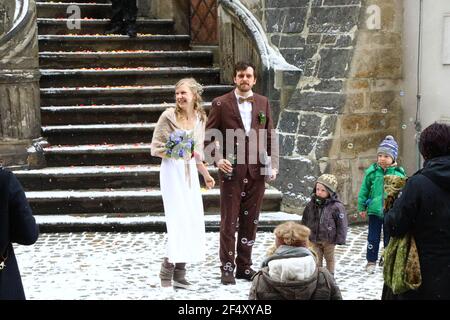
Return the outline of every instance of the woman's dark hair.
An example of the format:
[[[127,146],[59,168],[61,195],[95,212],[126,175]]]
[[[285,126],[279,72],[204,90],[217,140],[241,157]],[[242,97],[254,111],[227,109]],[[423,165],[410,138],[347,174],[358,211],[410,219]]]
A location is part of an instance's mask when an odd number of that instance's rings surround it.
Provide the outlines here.
[[[428,160],[437,157],[441,156],[450,155],[450,126],[445,124],[435,122],[423,130],[420,136],[419,141],[419,150],[425,160]]]
[[[240,61],[236,63],[234,67],[234,76],[235,78],[239,70],[240,71],[244,71],[249,67],[251,67],[253,69],[254,75],[255,80],[257,77],[256,68],[252,63],[243,61]]]

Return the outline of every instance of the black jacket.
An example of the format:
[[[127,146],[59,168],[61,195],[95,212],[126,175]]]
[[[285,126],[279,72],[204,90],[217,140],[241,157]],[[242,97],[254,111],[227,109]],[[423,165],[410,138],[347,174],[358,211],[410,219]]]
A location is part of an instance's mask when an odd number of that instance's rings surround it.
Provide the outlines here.
[[[414,236],[417,244],[422,276],[422,284],[417,291],[409,291],[399,297],[405,299],[450,299],[450,156],[444,156],[435,158],[425,162],[424,167],[409,178],[400,196],[395,202],[392,209],[385,215],[385,226],[391,236],[402,236],[409,232]]]
[[[5,266],[0,272],[0,299],[25,299],[25,296],[19,270],[13,249],[12,243],[28,245],[35,243],[38,237],[38,227],[36,223],[22,187],[16,177],[10,172],[0,167],[0,255],[6,257]]]

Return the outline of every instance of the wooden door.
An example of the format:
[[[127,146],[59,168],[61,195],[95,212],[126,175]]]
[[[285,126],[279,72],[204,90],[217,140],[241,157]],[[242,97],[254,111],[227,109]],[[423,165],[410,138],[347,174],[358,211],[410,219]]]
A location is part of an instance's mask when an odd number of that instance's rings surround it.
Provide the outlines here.
[[[217,0],[190,0],[190,18],[191,40],[193,44],[210,45],[218,45],[218,29]]]

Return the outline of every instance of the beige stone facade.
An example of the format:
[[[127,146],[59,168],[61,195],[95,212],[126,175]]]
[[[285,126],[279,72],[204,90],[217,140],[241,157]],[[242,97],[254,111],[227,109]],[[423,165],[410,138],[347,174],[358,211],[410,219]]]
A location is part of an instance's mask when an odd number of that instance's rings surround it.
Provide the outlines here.
[[[376,150],[379,144],[387,134],[393,135],[401,145],[402,136],[401,127],[402,99],[401,93],[403,84],[402,73],[402,0],[394,1],[368,1],[362,9],[364,19],[360,20],[355,49],[344,91],[347,97],[342,115],[339,116],[330,153],[330,171],[338,177],[340,188],[341,198],[349,210],[354,214],[357,203],[357,198],[364,171],[372,162],[376,161]],[[375,5],[380,8],[381,18],[380,29],[368,29],[367,24],[368,15],[364,14],[370,5]]]

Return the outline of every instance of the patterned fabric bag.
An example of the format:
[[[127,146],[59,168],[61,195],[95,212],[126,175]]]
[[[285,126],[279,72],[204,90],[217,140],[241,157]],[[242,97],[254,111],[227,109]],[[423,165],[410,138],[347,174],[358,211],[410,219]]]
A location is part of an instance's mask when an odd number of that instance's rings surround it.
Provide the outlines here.
[[[421,276],[419,258],[416,244],[413,236],[408,234],[401,238],[392,237],[387,247],[384,252],[384,266],[383,273],[385,284],[391,288],[394,294],[400,294],[410,290],[416,290],[421,284]]]

